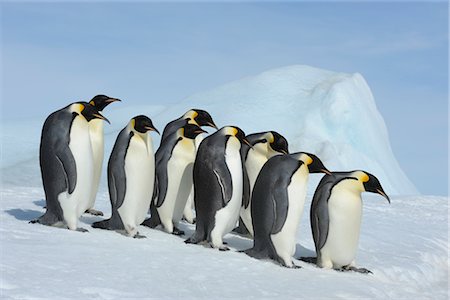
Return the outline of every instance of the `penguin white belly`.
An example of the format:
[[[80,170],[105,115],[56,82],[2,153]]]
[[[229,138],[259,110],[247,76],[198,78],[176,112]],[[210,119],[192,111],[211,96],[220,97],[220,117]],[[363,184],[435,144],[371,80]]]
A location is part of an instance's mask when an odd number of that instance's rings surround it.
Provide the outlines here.
[[[125,161],[126,191],[123,204],[118,209],[119,214],[127,232],[133,234],[137,231],[137,227],[145,220],[150,204],[153,191],[155,171],[153,148],[149,137],[147,145],[141,137],[136,135],[131,138],[129,146],[126,154]]]
[[[77,179],[74,191],[70,194],[66,191],[57,196],[60,203],[67,226],[72,230],[76,230],[77,228],[78,218],[82,215],[89,205],[93,179],[93,162],[88,122],[81,117],[76,117],[73,121],[70,133],[70,140],[69,147],[75,160],[76,166]]]
[[[249,204],[247,208],[241,207],[240,215],[245,225],[249,232],[252,236],[254,235],[251,214],[251,194],[258,175],[261,169],[268,159],[262,152],[250,149],[245,164],[249,180],[250,188],[250,195]],[[257,146],[262,144],[255,144],[256,148]]]
[[[322,261],[331,260],[334,268],[338,268],[351,264],[355,258],[359,239],[362,210],[362,201],[359,193],[354,193],[335,187],[328,202],[329,226],[327,239],[322,249],[320,249]]]
[[[306,166],[304,164],[295,172],[291,178],[291,181],[288,187],[288,211],[286,220],[280,232],[270,236],[277,253],[284,261],[287,266],[292,266],[292,258],[295,252],[296,240],[297,232],[304,207],[307,188],[308,177],[309,173]]]
[[[239,213],[242,202],[243,180],[243,174],[241,160],[241,156],[239,151],[240,147],[239,141],[235,137],[230,137],[226,146],[225,159],[226,165],[230,171],[232,182],[232,196],[227,205],[216,212],[215,217],[215,225],[211,233],[212,242],[214,246],[219,247],[223,245],[222,239],[224,235],[230,232],[234,228],[239,217]]]
[[[92,149],[93,155],[93,164],[94,168],[92,190],[88,209],[93,208],[95,201],[99,185],[101,174],[104,155],[104,143],[103,124],[103,120],[98,119],[94,119],[89,122],[89,129]]]
[[[193,182],[193,163],[195,159],[195,147],[193,143],[188,141],[180,141],[173,150],[172,155],[168,162],[167,167],[168,183],[166,196],[162,205],[157,209],[162,223],[168,232],[172,232],[173,230],[172,223],[176,223],[181,220],[182,214],[191,190]]]

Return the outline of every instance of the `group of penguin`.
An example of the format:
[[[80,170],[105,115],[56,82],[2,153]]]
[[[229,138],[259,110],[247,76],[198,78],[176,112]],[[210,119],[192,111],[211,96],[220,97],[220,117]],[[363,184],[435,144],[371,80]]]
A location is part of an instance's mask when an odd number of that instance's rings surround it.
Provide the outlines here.
[[[293,262],[297,232],[306,196],[309,173],[324,173],[313,197],[310,213],[311,225],[317,256],[298,258],[323,268],[370,273],[368,269],[355,267],[355,258],[358,245],[362,211],[361,193],[365,191],[380,194],[390,201],[377,178],[365,171],[329,172],[316,155],[304,152],[289,153],[287,140],[277,132],[271,131],[247,135],[237,126],[226,126],[218,129],[209,113],[199,109],[191,109],[179,118],[167,124],[163,131],[159,148],[154,154],[151,131],[159,133],[148,116],[140,115],[132,118],[118,134],[107,165],[107,178],[112,211],[110,219],[93,223],[92,227],[117,231],[135,238],[145,237],[138,233],[138,227],[142,225],[154,228],[161,225],[164,231],[177,235],[185,234],[177,226],[182,219],[195,224],[195,232],[184,243],[208,245],[219,250],[229,250],[222,238],[231,231],[251,237],[254,242],[253,247],[243,252],[256,259],[271,259],[286,267],[298,267]],[[40,147],[40,166],[46,200],[46,211],[44,215],[30,222],[82,231],[88,231],[78,227],[78,220],[83,213],[104,215],[93,208],[100,180],[104,151],[103,121],[110,122],[100,113],[107,105],[121,100],[98,94],[88,102],[75,102],[49,115],[43,126]],[[214,127],[217,131],[205,137],[204,126]],[[195,221],[192,213],[195,206]],[[151,217],[146,219],[149,209]]]

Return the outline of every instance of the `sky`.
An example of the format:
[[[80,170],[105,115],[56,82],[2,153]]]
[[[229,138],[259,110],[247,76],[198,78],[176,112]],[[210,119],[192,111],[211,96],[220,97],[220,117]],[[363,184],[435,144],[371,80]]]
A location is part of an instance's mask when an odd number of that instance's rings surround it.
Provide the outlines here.
[[[368,3],[343,2],[227,3],[189,2],[183,3],[137,2],[53,3],[1,2],[1,93],[2,123],[18,116],[16,109],[20,108],[20,118],[45,120],[47,115],[73,101],[88,100],[97,94],[102,93],[126,100],[127,105],[154,104],[174,104],[192,94],[216,87],[222,84],[271,69],[294,64],[303,64],[334,71],[362,74],[371,88],[378,108],[385,119],[394,153],[404,171],[423,194],[448,195],[448,4],[444,2],[423,3],[417,2],[400,3],[396,2]]]

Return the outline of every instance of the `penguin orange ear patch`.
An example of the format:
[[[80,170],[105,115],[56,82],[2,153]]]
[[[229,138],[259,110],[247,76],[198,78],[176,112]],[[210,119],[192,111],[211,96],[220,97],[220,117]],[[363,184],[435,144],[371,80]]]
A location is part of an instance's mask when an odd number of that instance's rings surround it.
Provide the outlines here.
[[[85,108],[86,107],[82,104],[78,104],[78,109],[80,114]]]
[[[95,106],[95,103],[92,99],[89,103],[90,105]]]
[[[135,118],[131,119],[130,123],[131,122],[132,129],[133,128],[134,130],[135,126],[135,119],[133,119]]]
[[[271,145],[273,143],[275,139],[273,134],[271,133],[269,133],[269,139],[268,140]]]
[[[364,183],[368,181],[369,181],[369,176],[365,173],[363,172],[360,178],[360,180]]]

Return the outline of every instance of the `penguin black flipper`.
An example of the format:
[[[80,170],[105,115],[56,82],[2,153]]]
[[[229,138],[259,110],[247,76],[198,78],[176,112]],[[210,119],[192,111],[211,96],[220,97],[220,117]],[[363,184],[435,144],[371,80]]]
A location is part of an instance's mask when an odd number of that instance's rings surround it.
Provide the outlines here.
[[[57,148],[56,157],[61,164],[64,173],[68,191],[69,194],[72,194],[75,188],[77,180],[76,163],[73,155],[69,148],[68,143],[60,141],[59,140]]]
[[[154,199],[157,197],[156,207],[160,207],[164,202],[167,193],[168,183],[168,163],[172,155],[172,152],[176,145],[182,138],[177,138],[177,134],[178,133],[174,132],[166,137],[164,141],[162,139],[160,146],[157,151],[155,155],[156,174],[155,179],[157,186],[157,191]],[[186,121],[185,119],[181,121]]]
[[[214,162],[214,166],[212,174],[209,175],[214,177],[217,181],[220,187],[222,195],[222,207],[225,207],[232,197],[232,179],[231,174],[225,162],[225,160],[215,160]]]
[[[131,139],[134,134],[133,132],[127,133],[125,127],[119,134],[108,162],[108,186],[112,210],[111,217],[110,219],[92,223],[92,227],[113,230],[125,229],[123,223],[119,215],[118,210],[123,204],[126,192],[125,156]]]
[[[310,218],[312,231],[317,255],[319,255],[319,251],[324,245],[327,239],[328,235],[329,225],[328,202],[331,195],[332,188],[336,185],[336,183],[348,177],[349,172],[335,172],[331,175],[326,175],[322,178],[317,187],[312,200],[310,212]]]
[[[271,194],[271,198],[273,205],[274,221],[272,229],[271,234],[279,233],[282,229],[286,220],[288,212],[288,195],[287,186],[290,180],[290,177],[285,176],[279,178],[275,183],[272,190]]]

